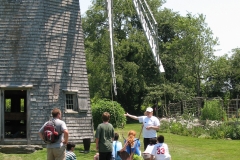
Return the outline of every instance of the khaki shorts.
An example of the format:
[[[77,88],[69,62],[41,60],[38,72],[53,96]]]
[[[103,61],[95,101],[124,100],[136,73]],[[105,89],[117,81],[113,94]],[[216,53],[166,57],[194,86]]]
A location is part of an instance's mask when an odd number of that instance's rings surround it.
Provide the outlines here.
[[[65,160],[66,158],[66,148],[64,144],[61,148],[47,148],[47,160]]]

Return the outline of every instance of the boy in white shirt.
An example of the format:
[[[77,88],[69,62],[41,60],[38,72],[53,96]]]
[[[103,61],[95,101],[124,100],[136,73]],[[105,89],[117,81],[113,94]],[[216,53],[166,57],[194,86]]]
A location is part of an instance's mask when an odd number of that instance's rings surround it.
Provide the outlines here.
[[[155,160],[171,160],[171,155],[169,153],[168,145],[164,143],[164,136],[160,135],[157,138],[158,143],[155,145],[152,151],[150,160],[154,160],[153,159],[155,155]]]
[[[150,160],[151,154],[154,147],[157,142],[157,139],[155,138],[151,138],[150,140],[150,144],[148,145],[146,149],[142,154],[143,159],[146,160]]]

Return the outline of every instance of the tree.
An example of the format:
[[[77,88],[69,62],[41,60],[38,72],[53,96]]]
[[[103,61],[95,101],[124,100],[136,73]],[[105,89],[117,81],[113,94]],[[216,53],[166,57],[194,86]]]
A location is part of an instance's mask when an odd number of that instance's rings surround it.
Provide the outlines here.
[[[125,109],[134,111],[135,110],[139,110],[143,99],[143,95],[145,91],[145,86],[152,82],[157,81],[156,76],[159,75],[146,39],[142,30],[135,11],[133,7],[132,1],[128,0],[127,1],[119,0],[114,2],[114,40],[115,60],[115,64],[117,80],[118,94],[115,98],[122,104]],[[108,36],[109,37],[107,22],[107,17],[105,13],[104,3],[99,2],[95,4],[93,1],[93,6],[86,12],[86,16],[83,19],[83,29],[85,37],[85,43],[87,59],[87,64],[91,97],[97,96],[101,98],[111,98],[111,88],[106,85],[108,80],[111,85],[109,55],[110,49]],[[148,4],[155,7],[156,12],[162,1],[154,0]]]
[[[167,74],[171,73],[167,79],[169,78],[170,82],[179,83],[190,89],[193,88],[197,96],[201,96],[201,85],[204,79],[203,76],[208,67],[208,62],[213,56],[214,49],[213,48],[217,43],[217,39],[214,38],[212,32],[205,22],[205,17],[202,15],[194,16],[189,13],[186,17],[181,17],[175,13],[175,21],[168,23],[171,27],[167,28],[173,28],[174,32],[174,38],[169,38],[172,40],[166,42],[162,44],[162,49],[165,55],[163,61],[165,62],[166,70]],[[169,12],[168,10],[164,12]]]
[[[232,50],[233,53],[231,57],[230,56],[231,71],[231,75],[230,80],[232,88],[232,91],[231,91],[233,99],[234,98],[236,98],[240,91],[240,64],[239,65],[240,59],[240,48],[236,48]]]
[[[87,63],[88,77],[89,81],[90,93],[90,97],[103,97],[110,98],[109,94],[111,90],[111,79],[110,81],[111,76],[110,72],[109,55],[110,50],[109,41],[109,35],[107,26],[106,15],[104,9],[104,5],[99,5],[93,2],[93,6],[86,12],[86,16],[82,18],[82,24],[84,33],[85,41],[85,48]]]
[[[91,97],[97,97],[117,100],[124,108],[127,112],[140,112],[142,104],[150,97],[153,99],[153,102],[166,100],[165,103],[172,101],[177,101],[187,99],[195,95],[200,96],[202,92],[201,88],[206,80],[204,76],[207,71],[209,66],[209,62],[213,57],[213,48],[217,43],[217,39],[214,38],[210,28],[208,28],[203,15],[194,16],[189,13],[186,17],[180,16],[179,14],[167,9],[159,10],[164,1],[156,0],[149,0],[148,3],[158,23],[159,28],[158,33],[160,56],[166,73],[160,75],[153,59],[150,48],[144,34],[131,0],[115,0],[113,6],[114,10],[114,47],[115,65],[117,81],[117,88],[118,94],[115,98],[111,93],[112,89],[111,85],[109,33],[108,30],[108,21],[105,9],[105,5],[103,1],[93,2],[93,6],[88,10],[83,18],[83,28],[85,39],[85,44],[87,59],[87,64]],[[150,96],[154,93],[153,97]]]
[[[209,66],[204,76],[206,80],[204,84],[204,91],[206,96],[209,97],[217,97],[219,96],[223,98],[225,93],[229,92],[231,90],[230,77],[231,72],[230,68],[231,68],[230,62],[227,56],[228,55],[225,55],[220,57],[216,57],[213,59],[209,60]]]

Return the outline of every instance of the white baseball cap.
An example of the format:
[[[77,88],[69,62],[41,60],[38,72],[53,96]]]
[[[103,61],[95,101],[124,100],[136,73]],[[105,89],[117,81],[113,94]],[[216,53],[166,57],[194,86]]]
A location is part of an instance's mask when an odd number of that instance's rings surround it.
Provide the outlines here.
[[[150,107],[149,106],[146,110],[146,112],[153,112],[153,109]]]

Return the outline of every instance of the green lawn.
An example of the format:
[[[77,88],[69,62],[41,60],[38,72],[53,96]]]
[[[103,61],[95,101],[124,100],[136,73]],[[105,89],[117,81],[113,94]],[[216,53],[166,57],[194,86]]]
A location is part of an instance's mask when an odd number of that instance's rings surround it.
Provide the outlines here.
[[[240,140],[220,140],[202,139],[190,137],[180,136],[167,133],[163,133],[159,132],[158,134],[163,134],[165,137],[165,141],[169,146],[170,153],[172,157],[172,160],[236,160],[240,159]],[[46,149],[39,151],[32,154],[4,154],[0,153],[0,159],[3,160],[46,160]],[[76,146],[75,150],[78,160],[92,160],[96,152],[95,147],[95,143],[92,143],[90,153],[86,154],[79,152],[84,150],[84,149],[82,144]],[[121,135],[120,139],[123,143],[122,133],[127,138],[127,132],[131,129],[137,131],[137,136],[139,136],[141,128],[141,124],[127,124],[124,129],[114,129]],[[141,138],[141,142],[142,146],[141,149],[143,152],[143,148],[142,135]]]

